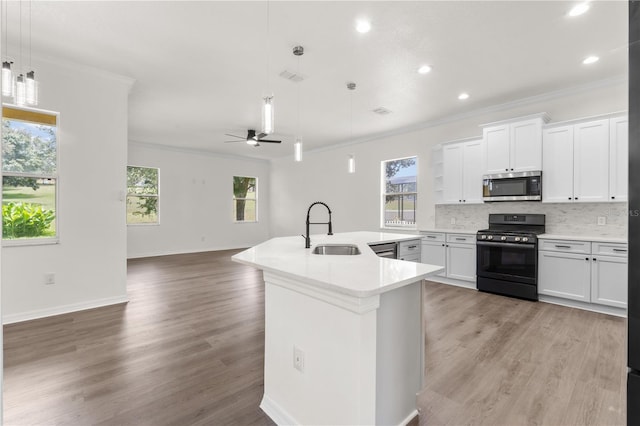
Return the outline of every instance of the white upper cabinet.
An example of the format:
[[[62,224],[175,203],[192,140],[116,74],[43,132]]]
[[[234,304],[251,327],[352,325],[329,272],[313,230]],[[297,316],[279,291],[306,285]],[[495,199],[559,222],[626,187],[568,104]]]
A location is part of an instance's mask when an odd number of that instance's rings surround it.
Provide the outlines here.
[[[543,164],[542,189],[543,201],[550,202],[569,202],[573,200],[573,126],[564,126],[545,129],[543,133]]]
[[[542,126],[549,119],[544,113],[525,118],[515,119],[505,122],[486,125],[483,129],[485,173],[490,174],[526,171],[537,171],[542,169]]]
[[[586,121],[577,121],[545,128],[543,132],[543,202],[590,202],[627,201],[628,157],[628,137],[626,116]]]
[[[482,160],[482,140],[450,143],[444,144],[442,149],[443,161],[443,191],[442,202],[445,204],[482,203],[482,177],[483,171]]]
[[[609,119],[589,122],[575,125],[574,132],[574,201],[585,202],[597,202],[608,201],[609,181]]]
[[[609,199],[612,201],[627,201],[628,199],[628,119],[627,115],[622,117],[611,118],[609,126],[610,133],[609,142],[610,149],[609,164]]]

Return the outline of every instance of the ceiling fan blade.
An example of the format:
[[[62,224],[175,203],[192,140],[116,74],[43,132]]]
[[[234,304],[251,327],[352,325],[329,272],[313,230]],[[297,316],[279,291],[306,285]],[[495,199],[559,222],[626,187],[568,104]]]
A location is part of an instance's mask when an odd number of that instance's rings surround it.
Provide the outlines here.
[[[257,139],[260,139],[268,135],[269,134],[263,133],[259,133],[261,134],[256,135]]]
[[[258,143],[254,144],[253,146],[257,148],[258,147],[261,145]]]
[[[231,134],[225,134],[225,136],[228,136],[237,138],[245,140],[247,138]]]
[[[232,143],[247,142],[244,140],[240,140],[236,141],[224,141],[224,143]]]
[[[259,142],[272,143],[280,143],[283,141],[277,140],[270,140],[260,139]]]

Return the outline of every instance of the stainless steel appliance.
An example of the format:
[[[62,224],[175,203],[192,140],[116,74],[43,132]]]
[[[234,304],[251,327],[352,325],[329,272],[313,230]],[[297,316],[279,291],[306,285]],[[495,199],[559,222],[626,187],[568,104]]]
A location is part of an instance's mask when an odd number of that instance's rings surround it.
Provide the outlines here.
[[[640,78],[640,1],[629,1],[629,8],[629,139],[629,225],[628,300],[627,322],[628,326],[628,345],[627,408],[627,425],[640,425],[640,274],[640,143]]]
[[[489,214],[489,229],[477,231],[477,286],[478,290],[531,300],[538,300],[537,284],[538,266],[537,235],[545,232],[545,214]]]
[[[516,172],[495,174],[483,175],[483,199],[485,202],[506,201],[536,201],[541,200],[542,190],[542,171],[529,171],[527,172]]]
[[[396,259],[397,257],[397,242],[389,242],[391,243],[370,244],[370,246],[374,252],[377,256],[382,257]]]

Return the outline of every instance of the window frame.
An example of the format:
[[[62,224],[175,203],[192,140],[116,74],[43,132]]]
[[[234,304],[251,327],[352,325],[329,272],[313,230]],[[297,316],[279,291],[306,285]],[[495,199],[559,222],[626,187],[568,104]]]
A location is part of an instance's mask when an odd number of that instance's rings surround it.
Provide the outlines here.
[[[161,189],[160,168],[158,167],[147,166],[143,166],[128,164],[126,173],[128,181],[128,172],[130,167],[150,169],[154,169],[157,170],[157,190],[155,195],[145,194],[141,196],[146,197],[156,197],[156,215],[157,219],[155,222],[151,222],[129,223],[127,216],[126,207],[128,204],[129,195],[130,196],[140,197],[140,195],[133,194],[129,194],[128,188],[129,188],[128,184],[126,185],[125,194],[125,221],[127,226],[159,226],[161,222],[160,213],[160,193]]]
[[[257,176],[239,175],[232,175],[232,205],[231,212],[233,223],[238,224],[255,223],[259,223],[259,211],[258,207],[259,193],[259,180]],[[235,177],[255,179],[255,198],[236,198],[235,194],[233,190],[233,180]],[[238,221],[234,214],[236,207],[235,205],[237,200],[248,200],[255,201],[255,220],[246,220]]]
[[[52,245],[60,243],[61,227],[59,218],[60,214],[60,205],[59,201],[60,193],[60,133],[61,121],[59,112],[7,103],[1,103],[2,110],[0,116],[1,121],[5,119],[5,108],[31,113],[38,115],[45,115],[55,117],[56,151],[56,160],[55,173],[51,174],[45,174],[14,172],[4,172],[0,162],[0,173],[3,181],[4,176],[15,177],[26,177],[46,179],[51,179],[55,180],[55,210],[56,232],[54,236],[13,239],[6,239],[2,236],[0,236],[2,247],[32,246],[39,245]],[[39,123],[38,121],[10,117],[7,119],[31,123]],[[3,143],[4,135],[0,139],[0,143]],[[3,201],[2,197],[0,192],[0,198]],[[41,122],[40,124],[48,124]]]
[[[419,194],[418,185],[418,155],[408,156],[381,161],[380,170],[380,191],[381,195],[380,202],[380,225],[381,229],[408,230],[417,230],[417,199]],[[386,164],[390,162],[404,160],[407,159],[414,159],[416,170],[415,191],[403,192],[386,192]],[[393,225],[387,224],[385,217],[386,207],[385,209],[387,196],[411,196],[412,194],[414,198],[414,219],[413,224],[401,224]]]

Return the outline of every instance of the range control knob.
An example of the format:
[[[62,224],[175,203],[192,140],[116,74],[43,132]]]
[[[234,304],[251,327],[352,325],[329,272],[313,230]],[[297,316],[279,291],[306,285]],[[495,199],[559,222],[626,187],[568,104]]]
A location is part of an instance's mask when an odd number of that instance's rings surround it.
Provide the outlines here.
[[[482,240],[487,239],[487,236],[485,235],[481,235],[481,239],[484,239]]]
[[[527,242],[529,240],[528,237],[523,237],[522,240],[522,242]]]
[[[487,236],[488,241],[489,240],[492,240],[494,238],[492,237],[494,236],[491,235]]]
[[[522,237],[516,237],[513,239],[517,242],[520,242],[521,238]]]
[[[506,241],[507,239],[507,237],[506,236],[502,236],[500,239],[502,240],[500,241]]]

